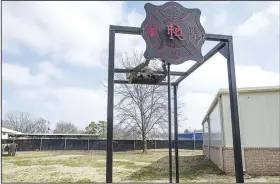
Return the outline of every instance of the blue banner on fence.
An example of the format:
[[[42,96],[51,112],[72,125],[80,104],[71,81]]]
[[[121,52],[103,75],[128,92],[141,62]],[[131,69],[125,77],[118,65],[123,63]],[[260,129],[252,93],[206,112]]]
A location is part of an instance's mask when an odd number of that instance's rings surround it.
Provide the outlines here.
[[[178,139],[181,140],[203,140],[203,136],[202,133],[181,133],[183,134],[178,134]]]

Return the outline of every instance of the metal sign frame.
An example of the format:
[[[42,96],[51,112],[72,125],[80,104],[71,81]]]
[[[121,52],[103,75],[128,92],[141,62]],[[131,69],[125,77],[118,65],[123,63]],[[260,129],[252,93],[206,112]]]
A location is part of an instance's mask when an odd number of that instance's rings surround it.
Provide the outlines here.
[[[228,81],[229,85],[230,103],[231,117],[232,127],[233,145],[235,169],[236,181],[238,183],[244,183],[241,146],[240,133],[239,119],[237,97],[236,79],[235,70],[233,46],[233,41],[232,36],[216,34],[206,34],[204,38],[208,41],[218,41],[219,43],[208,52],[204,57],[203,62],[194,64],[192,67],[185,72],[172,72],[168,71],[169,75],[180,76],[177,80],[169,85],[170,81],[168,82],[162,82],[156,85],[164,85],[173,86],[174,94],[174,121],[175,143],[175,155],[176,183],[179,183],[179,171],[178,148],[178,130],[177,107],[177,90],[179,83],[183,81],[187,77],[196,70],[207,61],[214,55],[219,52],[227,59]],[[108,76],[108,90],[107,113],[107,140],[106,175],[106,183],[112,183],[113,171],[113,131],[114,101],[114,84],[129,84],[129,81],[123,80],[114,80],[115,73],[128,73],[132,71],[129,69],[119,69],[115,68],[115,34],[123,34],[142,35],[142,29],[137,27],[118,26],[110,25],[109,34],[109,41]],[[172,175],[170,175],[170,180],[172,183]]]
[[[214,47],[204,56],[202,61],[195,64],[185,72],[170,72],[170,62],[167,66],[167,75],[168,81],[150,85],[168,85],[168,98],[169,130],[169,182],[172,183],[172,161],[171,156],[172,152],[171,135],[171,95],[170,89],[173,85],[174,101],[174,117],[175,149],[175,161],[176,179],[176,183],[179,183],[179,165],[178,142],[178,129],[177,106],[177,94],[178,86],[182,81],[196,70],[214,55],[219,52],[227,59],[228,81],[229,85],[230,107],[232,127],[233,145],[235,169],[236,181],[238,183],[244,183],[244,181],[241,146],[240,133],[239,119],[237,98],[237,94],[235,70],[233,47],[233,41],[232,36],[216,34],[205,34],[205,40],[220,42]],[[129,80],[115,80],[114,77],[115,73],[129,73],[133,71],[137,73],[136,68],[132,69],[123,69],[115,68],[115,34],[121,34],[142,35],[144,30],[137,27],[120,26],[110,25],[109,32],[109,46],[108,69],[108,90],[107,113],[107,146],[106,169],[106,183],[113,183],[113,128],[114,106],[114,84],[129,84]],[[170,75],[180,76],[175,82],[171,83],[170,80]],[[162,74],[166,77],[166,71],[156,71]]]

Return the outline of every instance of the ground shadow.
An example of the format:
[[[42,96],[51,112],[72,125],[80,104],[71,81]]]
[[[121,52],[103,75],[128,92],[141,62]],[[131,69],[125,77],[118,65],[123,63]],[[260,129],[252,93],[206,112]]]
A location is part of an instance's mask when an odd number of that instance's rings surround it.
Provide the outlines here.
[[[181,181],[188,181],[211,174],[220,175],[224,175],[224,173],[216,166],[211,162],[208,160],[204,160],[204,156],[202,155],[197,155],[195,156],[180,156],[179,159],[179,169],[180,177]],[[169,178],[169,165],[168,156],[166,156],[152,163],[148,166],[141,169],[133,173],[125,179],[132,181],[131,180],[143,181],[160,180],[168,180]],[[175,178],[175,171],[174,156],[173,159],[173,175]]]
[[[5,157],[13,157],[11,156],[7,153],[2,153],[2,155],[0,156]]]

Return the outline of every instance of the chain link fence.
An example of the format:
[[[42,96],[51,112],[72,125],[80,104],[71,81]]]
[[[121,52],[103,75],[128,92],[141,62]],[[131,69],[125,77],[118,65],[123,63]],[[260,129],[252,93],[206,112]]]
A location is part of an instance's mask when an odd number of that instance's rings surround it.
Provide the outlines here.
[[[79,139],[19,139],[15,140],[5,140],[4,143],[11,143],[13,142],[17,144],[17,151],[37,151],[60,150],[106,150],[107,144],[106,140]],[[113,147],[114,151],[124,151],[143,150],[143,141],[139,140],[114,140]],[[178,140],[179,149],[191,149],[202,150],[203,141],[199,140],[193,141],[195,140]],[[169,145],[167,140],[147,140],[147,149],[168,149]],[[174,149],[174,140],[172,143]]]

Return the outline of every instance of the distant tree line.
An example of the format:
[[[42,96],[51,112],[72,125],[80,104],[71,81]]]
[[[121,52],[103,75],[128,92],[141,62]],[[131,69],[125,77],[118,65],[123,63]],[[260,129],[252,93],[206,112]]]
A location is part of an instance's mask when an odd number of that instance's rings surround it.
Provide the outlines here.
[[[70,122],[60,121],[56,123],[55,128],[51,131],[49,127],[50,125],[49,121],[45,120],[45,119],[40,117],[38,118],[33,117],[29,112],[9,112],[5,117],[3,121],[2,119],[2,127],[8,128],[12,130],[24,133],[44,133],[65,134],[97,134],[101,136],[99,137],[106,137],[107,127],[107,122],[105,121],[100,121],[96,124],[93,120],[83,131],[83,129],[79,129],[74,123]]]
[[[32,116],[29,112],[9,112],[2,121],[2,127],[8,128],[12,130],[24,133],[43,133],[66,134],[95,134],[99,135],[99,138],[106,138],[107,134],[107,121],[99,121],[97,122],[91,121],[88,126],[83,129],[79,129],[75,124],[71,122],[61,121],[57,122],[54,129],[50,131],[49,125],[50,127],[50,122],[45,119],[41,117],[36,118]],[[114,125],[114,139],[127,140],[132,140],[136,139],[141,140],[142,138],[141,134],[138,133],[137,127],[129,129],[125,129],[119,124]],[[162,139],[168,138],[168,132],[164,131],[165,132],[159,132],[155,130],[151,130],[147,135],[147,139]]]

